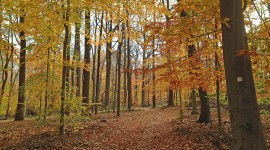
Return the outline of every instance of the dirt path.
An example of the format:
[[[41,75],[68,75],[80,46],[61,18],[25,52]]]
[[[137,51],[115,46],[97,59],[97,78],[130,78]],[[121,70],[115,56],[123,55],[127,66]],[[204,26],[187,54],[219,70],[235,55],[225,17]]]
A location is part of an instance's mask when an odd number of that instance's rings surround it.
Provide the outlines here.
[[[178,137],[173,135],[173,126],[172,121],[177,118],[177,108],[172,109],[150,109],[133,113],[125,113],[118,119],[109,119],[108,123],[113,131],[105,132],[106,136],[111,137],[108,141],[101,141],[100,145],[102,145],[101,147],[97,146],[94,146],[95,149],[105,148],[104,145],[108,145],[107,149],[132,149],[136,150],[141,149],[172,149],[172,148],[177,149],[176,145],[175,145],[177,141],[182,140]],[[109,142],[111,144],[105,144]]]

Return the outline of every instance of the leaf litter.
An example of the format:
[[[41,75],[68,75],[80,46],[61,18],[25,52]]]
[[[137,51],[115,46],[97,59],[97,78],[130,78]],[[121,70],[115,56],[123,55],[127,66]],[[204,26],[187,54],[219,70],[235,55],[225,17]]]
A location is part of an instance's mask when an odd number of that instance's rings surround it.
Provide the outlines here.
[[[210,150],[227,149],[232,149],[230,127],[228,111],[227,109],[222,109],[222,113],[223,125],[221,130],[218,128],[216,110],[212,108],[212,116],[213,122],[208,124],[202,123],[196,123],[196,121],[199,116],[198,114],[194,115],[191,114],[190,110],[185,110],[182,123],[178,118],[179,114],[179,107],[167,107],[162,109],[160,108],[143,108],[138,111],[123,112],[120,117],[116,117],[116,115],[112,113],[99,114],[93,116],[92,120],[84,121],[80,122],[78,126],[68,126],[66,129],[66,135],[62,136],[58,135],[58,122],[57,118],[51,117],[45,124],[37,120],[13,121],[6,121],[0,122],[0,149],[4,149],[8,150],[13,149],[73,149],[114,150],[169,150],[202,150],[206,149]],[[266,115],[262,115],[263,122],[267,141],[269,146],[270,140],[270,117]]]

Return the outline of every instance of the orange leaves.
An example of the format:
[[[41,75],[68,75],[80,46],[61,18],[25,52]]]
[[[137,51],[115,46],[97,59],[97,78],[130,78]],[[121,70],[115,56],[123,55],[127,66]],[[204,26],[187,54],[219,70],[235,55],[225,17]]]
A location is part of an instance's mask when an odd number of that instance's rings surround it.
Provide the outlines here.
[[[259,55],[258,54],[256,51],[246,50],[237,50],[236,52],[236,56],[243,56],[244,55],[251,56],[255,57]]]

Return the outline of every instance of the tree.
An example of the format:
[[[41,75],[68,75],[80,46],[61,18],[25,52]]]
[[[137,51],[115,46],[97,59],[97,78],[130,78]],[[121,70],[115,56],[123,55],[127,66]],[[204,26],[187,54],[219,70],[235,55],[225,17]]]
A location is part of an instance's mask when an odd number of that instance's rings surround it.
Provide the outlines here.
[[[107,23],[107,32],[110,32],[108,33],[107,33],[107,37],[106,54],[106,81],[105,86],[106,84],[105,91],[105,107],[109,106],[109,101],[110,97],[109,99],[110,93],[110,85],[111,67],[112,63],[111,58],[112,52],[111,54],[112,48],[112,43],[111,38],[112,38],[111,34],[112,30],[112,20],[110,19]]]
[[[242,11],[242,1],[238,0],[220,0],[220,8],[221,18],[223,19],[222,28],[222,34],[223,50],[225,70],[227,87],[227,91],[229,104],[229,108],[231,124],[233,139],[233,143],[234,149],[256,149],[265,150],[267,149],[262,127],[258,106],[256,98],[256,93],[253,80],[250,56],[248,55],[239,55],[238,52],[241,51],[248,51],[248,46],[246,36],[244,21]],[[229,21],[225,24],[224,21]]]
[[[128,108],[129,112],[131,110],[132,102],[132,80],[131,76],[132,78],[131,65],[131,51],[130,42],[129,21],[129,13],[127,9],[126,12],[127,18],[126,22],[127,30],[128,30],[127,35],[128,33],[127,42],[127,82],[128,98]]]
[[[168,105],[166,106],[173,106],[174,104],[174,98],[173,93],[174,93],[172,89],[169,87],[168,91],[168,95],[167,100],[168,98]],[[165,6],[165,1],[163,0],[162,1],[163,5],[167,8],[168,11],[170,11],[170,0],[166,0],[166,5]],[[170,21],[170,17],[166,14],[165,16],[166,22],[166,26],[167,28]],[[168,51],[167,56],[167,57],[169,64],[171,60],[171,56],[170,51]],[[171,67],[169,67],[169,70],[171,70]],[[165,43],[168,44],[170,43]],[[170,83],[171,85],[171,82]]]
[[[211,121],[211,117],[210,106],[208,96],[206,90],[201,87],[200,86],[198,90],[201,103],[201,107],[200,114],[199,118],[197,122],[202,123],[210,123]]]
[[[70,60],[69,41],[70,43],[70,28],[68,22],[69,22],[70,6],[70,0],[67,0],[66,9],[63,4],[63,6],[65,13],[63,14],[63,18],[66,22],[64,24],[64,30],[65,34],[63,44],[63,60],[62,75],[62,79],[61,98],[61,104],[60,115],[60,119],[59,134],[61,135],[65,134],[65,122],[66,104],[67,97],[69,90],[68,91],[69,75],[69,69],[68,64]]]
[[[120,100],[121,95],[120,94],[121,88],[120,84],[121,86],[121,54],[122,46],[123,34],[120,38],[119,40],[118,38],[118,52],[117,56],[118,54],[117,59],[117,70],[118,68],[117,73],[117,115],[119,118],[120,114],[120,106],[121,98]]]
[[[25,102],[25,88],[26,70],[26,50],[26,44],[25,33],[24,31],[20,31],[20,53],[19,70],[19,82],[18,99],[18,103],[17,105],[15,117],[15,121],[17,121],[24,120]],[[24,22],[24,16],[20,16],[20,23],[23,24]],[[22,12],[24,12],[23,9]]]
[[[99,38],[99,42],[97,52],[97,73],[96,77],[97,75],[96,84],[96,91],[95,104],[96,102],[95,107],[95,114],[99,113],[98,112],[98,107],[97,103],[99,102],[100,90],[100,71],[101,73],[100,69],[100,65],[101,61],[100,62],[101,52],[101,47],[102,43],[101,42],[102,38],[103,22],[104,13],[102,12],[100,20],[101,23],[100,24]]]
[[[90,11],[88,10],[86,10],[85,15],[85,34],[86,32],[84,39],[85,50],[84,57],[85,64],[86,64],[83,70],[83,88],[82,95],[83,99],[82,101],[83,105],[88,106],[89,104],[89,98],[90,80],[90,70],[89,72],[90,66],[90,54],[91,46],[89,42],[90,38],[89,39],[90,33]]]
[[[192,88],[190,96],[191,102],[192,110],[191,114],[198,114],[197,104],[196,97],[196,91],[197,90],[193,89]]]
[[[142,84],[141,99],[141,106],[144,107],[146,106],[145,97],[145,81],[146,83],[145,78],[145,73],[143,73],[142,76]],[[146,69],[145,68],[145,64],[146,60],[145,61],[146,57],[146,47],[144,44],[143,49],[143,58],[142,63],[143,61],[142,66],[142,70]],[[143,37],[145,43],[146,41],[146,35],[144,33]]]
[[[74,59],[77,63],[80,62],[81,58],[81,54],[80,39],[81,41],[80,36],[81,36],[80,32],[81,24],[81,20],[78,20],[80,21],[75,22],[75,37],[74,41],[75,39],[74,46]],[[75,77],[76,85],[76,95],[77,97],[81,97],[81,69],[80,67],[76,67],[75,72],[73,72],[77,75]],[[79,17],[79,19],[81,19],[81,10],[77,10],[79,11],[77,12]]]

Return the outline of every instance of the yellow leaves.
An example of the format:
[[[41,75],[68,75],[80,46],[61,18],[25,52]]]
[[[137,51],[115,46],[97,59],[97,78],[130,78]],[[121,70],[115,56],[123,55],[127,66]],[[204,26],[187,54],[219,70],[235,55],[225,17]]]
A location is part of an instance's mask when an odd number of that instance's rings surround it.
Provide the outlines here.
[[[226,27],[230,28],[230,26],[228,22],[229,22],[230,18],[224,18],[221,20],[221,24],[222,23],[226,25]]]

